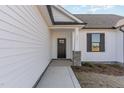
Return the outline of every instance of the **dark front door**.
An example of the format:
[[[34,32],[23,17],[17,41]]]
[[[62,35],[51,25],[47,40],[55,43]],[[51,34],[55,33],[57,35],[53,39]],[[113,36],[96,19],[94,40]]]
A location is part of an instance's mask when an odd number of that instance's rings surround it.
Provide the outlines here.
[[[58,58],[66,58],[66,39],[64,38],[58,38]]]

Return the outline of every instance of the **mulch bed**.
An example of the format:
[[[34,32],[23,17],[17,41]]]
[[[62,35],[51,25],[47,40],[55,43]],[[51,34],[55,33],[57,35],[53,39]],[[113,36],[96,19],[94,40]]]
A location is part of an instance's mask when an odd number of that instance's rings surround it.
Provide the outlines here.
[[[124,67],[116,64],[98,64],[88,63],[84,63],[84,65],[83,63],[81,67],[77,66],[72,66],[72,68],[74,71],[75,72],[92,72],[102,74],[112,75],[117,76],[123,76],[124,74]]]

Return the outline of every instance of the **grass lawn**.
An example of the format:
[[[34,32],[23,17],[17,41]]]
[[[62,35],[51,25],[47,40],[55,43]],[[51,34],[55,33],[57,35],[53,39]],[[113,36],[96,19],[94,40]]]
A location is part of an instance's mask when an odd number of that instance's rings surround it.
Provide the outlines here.
[[[89,87],[105,87],[103,88],[110,87],[124,87],[124,67],[121,66],[116,64],[95,64],[87,62],[88,63],[83,63],[81,67],[76,66],[72,66],[72,68],[74,72],[77,77],[77,79],[78,79],[81,86],[82,87],[86,88]]]

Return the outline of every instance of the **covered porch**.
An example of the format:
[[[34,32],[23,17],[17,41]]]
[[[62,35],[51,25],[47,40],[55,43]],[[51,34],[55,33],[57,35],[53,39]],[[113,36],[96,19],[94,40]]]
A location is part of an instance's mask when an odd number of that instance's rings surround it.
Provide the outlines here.
[[[53,6],[47,5],[49,6],[39,6],[39,9],[45,20],[47,23],[49,31],[50,29],[51,34],[51,38],[50,42],[51,44],[50,48],[51,52],[51,58],[54,59],[71,59],[73,61],[73,65],[80,66],[81,66],[81,51],[79,45],[79,36],[80,32],[79,34],[80,29],[81,29],[88,23],[86,23],[80,19],[76,17],[70,13],[68,12],[60,6]]]
[[[81,64],[81,53],[79,45],[79,41],[80,35],[79,37],[79,32],[81,28],[82,27],[71,27],[73,26],[69,27],[70,26],[63,27],[59,26],[61,27],[50,27],[51,31],[51,45],[52,55],[52,59],[68,59],[72,60],[73,64],[74,65],[76,66],[80,66]]]

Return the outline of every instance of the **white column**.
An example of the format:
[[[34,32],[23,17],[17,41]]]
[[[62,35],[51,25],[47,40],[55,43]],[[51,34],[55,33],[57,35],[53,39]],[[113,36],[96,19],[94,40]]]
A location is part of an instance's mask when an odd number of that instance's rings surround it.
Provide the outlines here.
[[[76,50],[75,49],[75,32],[73,30],[72,35],[72,51]]]
[[[74,38],[75,37],[74,39],[75,43],[74,42],[75,48],[74,46],[74,51],[80,51],[79,46],[79,28],[75,28],[74,34],[75,34]]]

